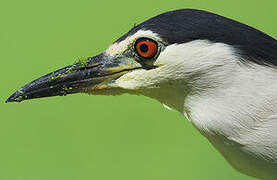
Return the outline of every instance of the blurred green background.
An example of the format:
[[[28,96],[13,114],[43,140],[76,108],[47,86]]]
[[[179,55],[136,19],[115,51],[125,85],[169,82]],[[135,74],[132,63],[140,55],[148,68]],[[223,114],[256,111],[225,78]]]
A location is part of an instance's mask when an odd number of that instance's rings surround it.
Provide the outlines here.
[[[134,25],[165,11],[183,8],[195,8],[207,10],[241,21],[257,28],[277,38],[276,8],[277,0],[262,1],[244,0],[237,1],[207,0],[177,0],[157,1],[141,0],[137,1],[123,0],[111,1],[81,0],[77,1],[61,0],[0,0],[0,56],[1,68],[0,75],[1,79],[0,112],[0,180],[89,180],[93,179],[102,180],[157,180],[204,179],[209,180],[220,179],[229,180],[252,179],[235,171],[211,145],[194,128],[181,114],[164,109],[157,101],[144,97],[127,95],[117,96],[91,96],[83,94],[27,101],[20,104],[15,103],[5,104],[5,99],[23,85],[44,74],[74,62],[77,58],[91,56],[105,50],[110,44]]]

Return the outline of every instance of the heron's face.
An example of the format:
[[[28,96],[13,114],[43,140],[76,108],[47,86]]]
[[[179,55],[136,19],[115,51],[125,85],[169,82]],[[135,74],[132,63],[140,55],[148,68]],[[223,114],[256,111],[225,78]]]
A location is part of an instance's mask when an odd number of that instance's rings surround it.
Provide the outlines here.
[[[124,93],[140,94],[152,97],[169,106],[182,111],[182,107],[186,95],[194,88],[198,90],[206,87],[210,87],[212,79],[209,79],[208,74],[217,74],[211,69],[218,69],[219,65],[227,64],[224,59],[231,63],[228,57],[232,57],[232,52],[229,47],[223,44],[198,40],[181,44],[169,44],[158,35],[150,30],[140,30],[133,34],[121,38],[110,46],[106,51],[96,56],[89,58],[48,74],[26,85],[11,96],[7,101],[20,101],[28,99],[61,95],[76,93],[103,94],[112,94],[112,95]],[[224,72],[220,70],[217,72]]]
[[[105,51],[99,55],[82,60],[72,65],[63,68],[48,74],[26,85],[11,96],[7,101],[19,101],[36,98],[60,95],[65,95],[75,93],[106,94],[116,94],[128,92],[136,94],[140,94],[147,91],[147,89],[158,89],[168,78],[171,73],[165,68],[170,64],[174,67],[174,64],[170,63],[169,59],[163,55],[167,47],[167,42],[163,41],[158,35],[148,30],[149,31],[140,30],[134,34],[114,43]]]
[[[81,60],[74,64],[63,68],[48,74],[26,85],[11,96],[6,102],[15,101],[19,102],[23,100],[37,98],[78,93],[103,94],[116,94],[128,92],[138,94],[140,90],[147,88],[152,88],[157,87],[163,78],[163,74],[160,74],[158,69],[162,68],[165,64],[160,61],[159,60],[163,52],[166,47],[166,43],[156,34],[149,31],[138,31],[137,33],[120,41],[115,42],[104,52],[96,56]]]
[[[140,30],[134,34],[116,42],[111,45],[104,53],[107,57],[113,57],[110,59],[116,59],[118,58],[122,60],[122,62],[129,62],[131,70],[119,77],[110,82],[107,86],[112,89],[117,89],[122,92],[126,92],[138,94],[146,94],[156,89],[161,89],[162,86],[167,84],[174,79],[178,80],[172,77],[178,69],[177,64],[172,62],[167,53],[168,49],[168,43],[158,36],[159,35],[149,30]],[[96,93],[98,92],[92,91],[90,93]]]
[[[205,40],[194,40],[182,43],[169,43],[157,34],[149,30],[141,30],[128,37],[111,45],[105,52],[107,56],[115,58],[120,57],[124,62],[127,58],[136,67],[119,77],[115,79],[108,84],[112,91],[107,91],[108,93],[125,92],[136,94],[149,96],[158,100],[162,103],[181,112],[184,112],[184,102],[189,94],[200,94],[209,91],[214,92],[216,88],[225,86],[233,80],[231,78],[238,66],[236,51],[233,47],[223,43],[216,43]],[[154,54],[147,58],[140,55],[140,49],[147,45],[146,39],[155,43],[157,48]],[[97,91],[93,90],[89,93],[97,94],[107,92],[105,91]],[[151,45],[146,49],[151,50]],[[138,48],[139,43],[143,43]]]

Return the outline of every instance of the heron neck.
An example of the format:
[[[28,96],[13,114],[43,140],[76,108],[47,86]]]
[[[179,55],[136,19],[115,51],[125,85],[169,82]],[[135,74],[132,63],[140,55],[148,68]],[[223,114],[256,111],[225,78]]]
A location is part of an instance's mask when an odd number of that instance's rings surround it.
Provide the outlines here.
[[[187,111],[192,123],[202,132],[210,134],[221,134],[225,136],[230,136],[234,137],[239,136],[246,131],[255,127],[262,118],[266,118],[274,112],[276,111],[277,97],[276,88],[277,90],[277,71],[271,68],[259,65],[249,66],[242,67],[233,74],[230,79],[220,86],[213,89],[209,89],[200,93],[195,93],[191,95],[188,95],[184,103],[184,110]]]

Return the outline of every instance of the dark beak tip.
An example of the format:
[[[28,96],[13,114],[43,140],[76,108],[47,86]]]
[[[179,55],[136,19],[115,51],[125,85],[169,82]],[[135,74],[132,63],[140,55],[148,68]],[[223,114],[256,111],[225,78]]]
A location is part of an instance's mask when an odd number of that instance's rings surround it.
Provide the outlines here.
[[[14,102],[13,98],[9,97],[5,102],[5,103]]]
[[[10,98],[9,98],[4,102],[7,103],[12,102]]]
[[[5,103],[14,102],[22,102],[20,101],[24,100],[22,94],[17,91],[18,92],[16,92],[9,97],[5,102]]]

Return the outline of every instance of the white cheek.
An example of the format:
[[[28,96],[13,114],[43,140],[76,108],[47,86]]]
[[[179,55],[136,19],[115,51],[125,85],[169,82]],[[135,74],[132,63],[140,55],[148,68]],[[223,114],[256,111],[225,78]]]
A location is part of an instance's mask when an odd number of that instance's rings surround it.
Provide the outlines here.
[[[143,86],[143,83],[146,82],[142,79],[145,79],[146,70],[142,69],[138,70],[136,70],[128,73],[122,76],[118,79],[115,81],[115,85],[118,87],[125,89],[135,90],[136,89],[139,87]]]
[[[163,81],[168,80],[176,80],[180,79],[183,80],[187,76],[196,72],[201,72],[212,67],[223,64],[233,64],[234,61],[233,50],[227,45],[219,43],[212,43],[208,41],[202,40],[194,41],[182,44],[173,44],[166,47],[161,53],[158,58],[153,64],[159,68],[151,70],[137,70],[126,74],[116,80],[116,86],[126,89],[134,89],[151,88],[157,84]]]

